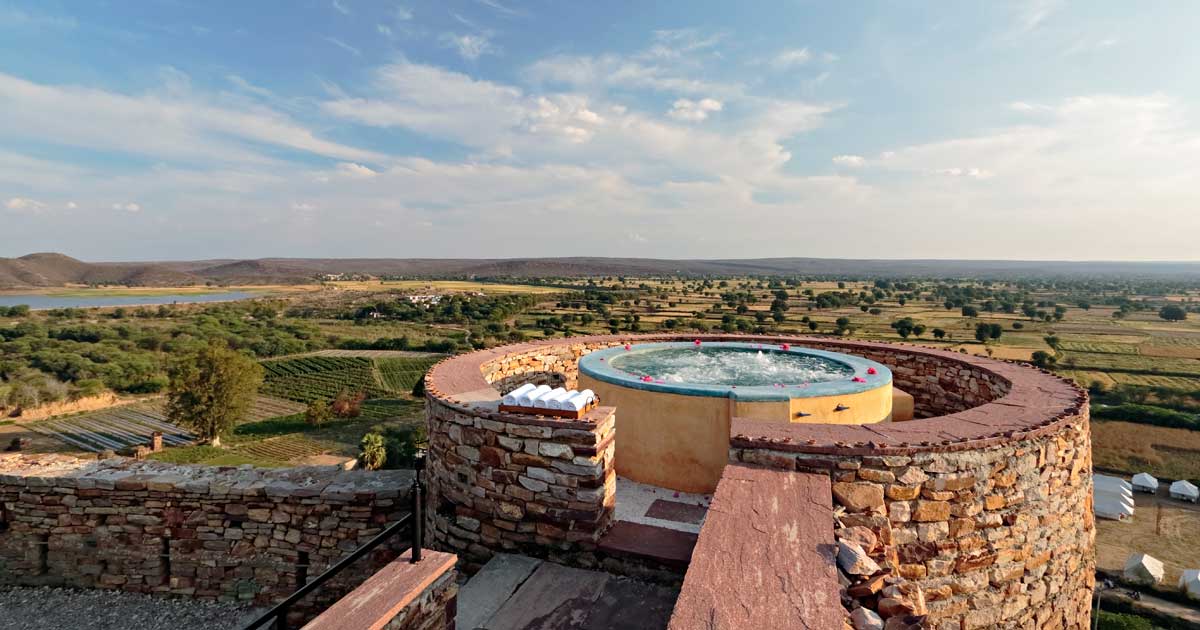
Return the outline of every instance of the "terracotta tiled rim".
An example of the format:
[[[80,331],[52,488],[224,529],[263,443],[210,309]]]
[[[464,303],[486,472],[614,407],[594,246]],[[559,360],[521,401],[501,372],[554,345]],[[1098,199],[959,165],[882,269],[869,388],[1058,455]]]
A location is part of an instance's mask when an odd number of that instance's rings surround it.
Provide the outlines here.
[[[573,361],[592,351],[630,342],[639,343],[662,341],[735,341],[770,344],[784,343],[863,356],[891,367],[897,385],[917,397],[917,412],[945,410],[949,412],[904,423],[859,426],[734,422],[731,438],[732,446],[796,452],[873,455],[973,449],[1053,432],[1087,413],[1087,393],[1071,382],[1030,366],[912,345],[842,340],[817,337],[718,335],[614,335],[577,337],[509,345],[452,357],[434,366],[426,376],[426,391],[444,404],[469,413],[502,416],[470,402],[506,379],[505,363],[537,368],[531,372],[553,371],[551,366],[536,365],[538,355],[562,354],[568,371],[574,371]],[[950,390],[941,401],[927,392],[914,376]],[[920,369],[923,365],[954,374],[950,376],[933,376]],[[540,422],[526,416],[508,416],[504,421],[522,423]],[[562,421],[552,421],[553,426],[563,426]]]

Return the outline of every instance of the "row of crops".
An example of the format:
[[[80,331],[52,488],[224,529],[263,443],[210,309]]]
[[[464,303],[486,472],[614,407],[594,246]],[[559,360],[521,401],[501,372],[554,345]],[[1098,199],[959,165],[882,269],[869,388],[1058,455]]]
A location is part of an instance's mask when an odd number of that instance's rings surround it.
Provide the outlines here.
[[[59,440],[79,449],[90,452],[109,450],[116,451],[134,446],[149,444],[153,432],[162,432],[164,445],[179,446],[191,444],[196,438],[192,433],[168,422],[160,404],[143,403],[110,408],[72,417],[34,422],[26,425],[30,430]]]
[[[393,357],[385,358],[330,356],[308,356],[296,358],[263,362],[265,377],[261,391],[265,394],[302,403],[319,399],[331,400],[342,391],[365,393],[368,399],[386,399],[408,394],[416,383],[437,359],[437,357]]]

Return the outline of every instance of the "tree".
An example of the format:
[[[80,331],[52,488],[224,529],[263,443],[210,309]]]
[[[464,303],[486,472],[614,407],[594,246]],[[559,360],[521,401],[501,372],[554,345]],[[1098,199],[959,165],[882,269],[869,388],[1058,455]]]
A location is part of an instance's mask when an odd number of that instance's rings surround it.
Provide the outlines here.
[[[946,330],[939,328],[933,328],[932,333],[936,339],[943,339],[946,335]]]
[[[382,467],[386,460],[387,454],[383,436],[377,432],[372,432],[364,435],[360,442],[360,448],[359,461],[363,468],[367,470],[376,470]]]
[[[1167,321],[1182,321],[1187,319],[1187,312],[1180,306],[1172,304],[1164,306],[1159,312],[1160,318]]]
[[[1049,368],[1053,367],[1057,360],[1055,356],[1047,352],[1038,350],[1032,354],[1032,361],[1036,366],[1044,368]]]
[[[173,363],[168,372],[169,380],[166,413],[170,422],[188,427],[202,440],[218,447],[222,435],[227,433],[246,415],[262,382],[263,371],[260,365],[249,357],[235,351],[220,343],[212,342],[193,354],[182,357]]]
[[[961,313],[963,317],[978,317],[978,310],[975,306],[966,305],[961,308]]]
[[[318,427],[331,419],[332,413],[324,400],[317,399],[310,402],[305,411],[304,416],[306,424],[313,427]]]
[[[975,337],[978,341],[986,343],[990,336],[990,325],[986,323],[980,322],[975,326]]]
[[[907,339],[914,331],[916,324],[912,318],[905,317],[891,323],[891,327],[903,338]]]

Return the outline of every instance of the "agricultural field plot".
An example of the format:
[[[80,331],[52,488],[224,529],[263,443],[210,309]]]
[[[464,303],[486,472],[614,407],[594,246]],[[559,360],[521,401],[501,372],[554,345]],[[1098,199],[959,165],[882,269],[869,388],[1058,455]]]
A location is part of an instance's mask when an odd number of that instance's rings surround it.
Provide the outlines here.
[[[1093,443],[1093,464],[1096,469],[1131,475],[1140,472],[1148,472],[1162,480],[1190,479],[1194,482],[1200,478],[1200,431],[1107,420],[1093,420],[1091,424]]]
[[[531,285],[491,283],[445,280],[410,280],[388,281],[372,280],[374,281],[333,281],[326,284],[343,290],[374,291],[396,289],[411,292],[427,292],[432,293],[455,292],[514,293],[546,294],[566,292],[562,288]]]
[[[153,432],[162,432],[164,445],[181,446],[193,443],[196,438],[192,433],[167,421],[160,404],[152,403],[141,403],[105,409],[81,415],[33,422],[26,425],[30,430],[66,443],[73,447],[89,452],[99,452],[105,450],[119,450],[149,443]]]
[[[234,453],[238,454],[253,460],[260,465],[268,465],[274,463],[283,466],[313,456],[326,454],[333,449],[332,445],[315,440],[303,435],[292,434],[239,444],[229,449]]]
[[[416,383],[439,357],[435,355],[377,358],[346,356],[309,356],[292,359],[265,361],[262,364],[266,373],[262,390],[271,395],[291,401],[306,404],[314,400],[331,400],[344,390],[352,393],[361,392],[366,394],[368,401],[363,410],[364,414],[373,417],[389,417],[387,401],[410,393]]]
[[[344,390],[351,392],[364,392],[368,398],[386,397],[390,392],[382,387],[372,359],[345,357],[303,357],[305,358],[262,362],[265,372],[262,391],[287,400],[305,403],[318,399],[331,400]]]
[[[293,401],[264,395],[260,395],[255,398],[248,413],[239,423],[257,422],[271,418],[301,413],[306,409],[304,405]]]
[[[1070,340],[1064,340],[1059,342],[1059,348],[1065,351],[1070,351],[1082,353],[1111,354],[1134,355],[1139,353],[1139,346],[1134,344],[1088,341],[1076,340],[1073,336]]]
[[[1200,376],[1200,359],[1160,358],[1128,354],[1079,352],[1068,351],[1060,354],[1059,363],[1070,365],[1075,369],[1093,370],[1111,372],[1123,372],[1171,376]]]

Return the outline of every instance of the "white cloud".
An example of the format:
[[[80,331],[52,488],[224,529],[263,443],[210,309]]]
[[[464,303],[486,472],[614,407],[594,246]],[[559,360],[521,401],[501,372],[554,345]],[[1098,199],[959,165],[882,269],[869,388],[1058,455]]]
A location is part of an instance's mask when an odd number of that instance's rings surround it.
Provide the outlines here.
[[[370,168],[356,163],[346,163],[345,162],[337,164],[337,171],[346,177],[358,179],[368,179],[377,175],[378,173]]]
[[[772,58],[771,65],[778,69],[788,69],[797,66],[806,64],[813,58],[808,48],[799,48],[797,49],[790,49],[781,51]]]
[[[481,5],[485,6],[505,15],[514,16],[519,15],[523,15],[523,13],[505,5],[497,0],[477,0]]]
[[[111,209],[133,213],[139,213],[142,209],[140,204],[132,202],[125,202],[123,203],[115,203],[111,205]]]
[[[864,157],[857,155],[838,155],[832,158],[832,162],[837,165],[854,168],[860,168],[866,165],[866,160]]]
[[[322,38],[327,42],[339,48],[356,56],[361,56],[361,50],[356,47],[350,45],[337,38],[327,36],[327,37]]]
[[[12,197],[5,202],[5,207],[10,210],[18,211],[39,212],[46,208],[46,204],[35,199],[18,197]]]
[[[165,158],[205,158],[223,162],[264,162],[277,160],[263,154],[256,145],[263,144],[349,160],[373,161],[381,157],[376,153],[321,139],[285,115],[263,106],[247,106],[243,100],[226,104],[217,97],[192,92],[177,83],[163,94],[153,92],[140,95],[129,95],[86,87],[45,85],[0,73],[0,107],[6,114],[0,117],[0,134],[62,145]]]
[[[411,9],[401,6],[395,8],[394,15],[397,21],[411,21],[414,15]]]
[[[69,201],[63,206],[67,209],[72,209],[70,210],[76,209],[79,207],[77,203],[73,201]]]
[[[498,51],[491,41],[489,35],[481,33],[475,34],[444,33],[440,39],[444,45],[454,48],[463,59],[473,61],[486,54],[494,54]]]
[[[235,74],[229,74],[225,78],[240,90],[260,97],[269,98],[273,98],[274,94],[270,90],[254,84],[240,76]]]
[[[351,11],[345,4],[343,0],[332,0],[331,6],[340,13],[344,15],[350,15]]]
[[[706,98],[696,101],[690,99],[682,98],[674,102],[668,115],[677,120],[692,122],[704,121],[713,112],[722,111],[723,105],[719,100]]]
[[[379,33],[389,38],[393,36],[393,30],[388,26],[384,24],[377,24],[376,28]]]

